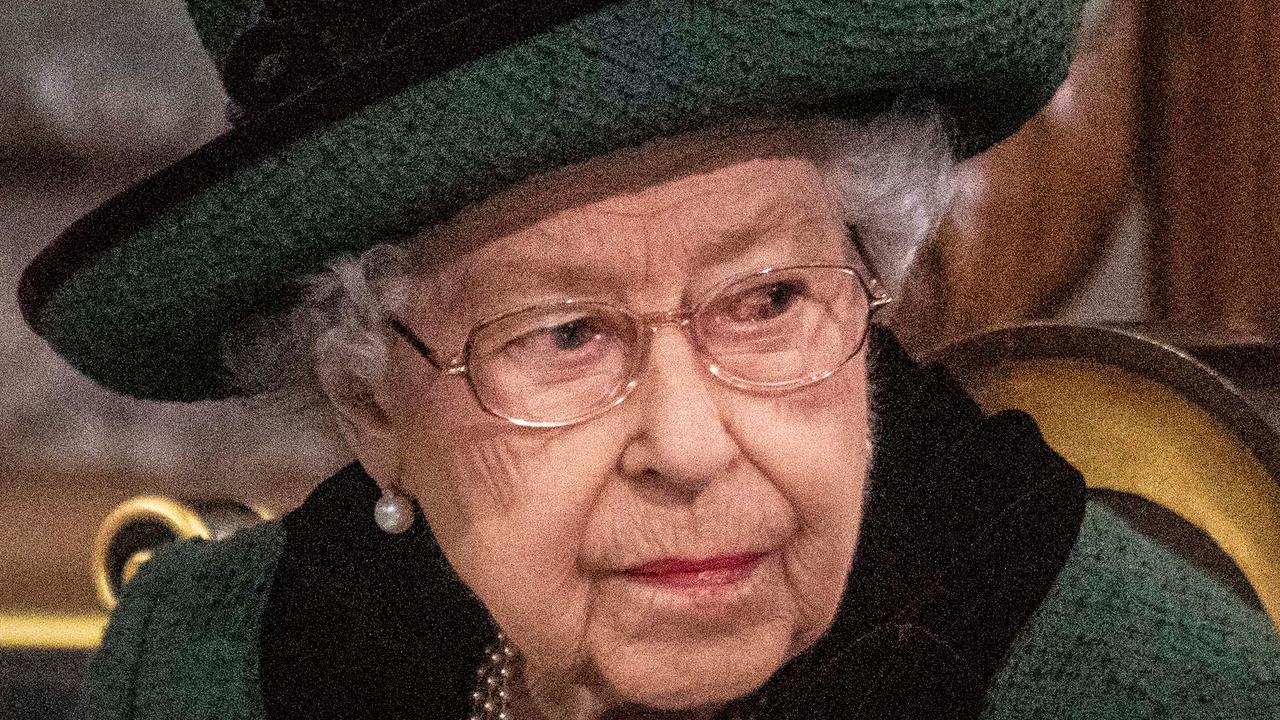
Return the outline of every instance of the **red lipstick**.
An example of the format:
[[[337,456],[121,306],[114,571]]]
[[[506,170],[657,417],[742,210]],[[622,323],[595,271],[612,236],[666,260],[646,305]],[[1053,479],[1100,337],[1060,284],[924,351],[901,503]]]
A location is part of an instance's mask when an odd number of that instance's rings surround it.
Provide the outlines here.
[[[748,575],[763,555],[759,553],[745,553],[734,555],[719,556],[701,559],[665,558],[627,570],[627,574],[647,582],[677,586],[718,585],[734,582]]]

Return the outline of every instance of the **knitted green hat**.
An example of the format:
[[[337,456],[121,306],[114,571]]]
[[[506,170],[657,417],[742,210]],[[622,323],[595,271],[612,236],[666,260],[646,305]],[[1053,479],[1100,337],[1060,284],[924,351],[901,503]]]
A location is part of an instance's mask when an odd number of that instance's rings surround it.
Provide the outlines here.
[[[864,116],[884,109],[904,92],[931,97],[950,114],[959,155],[969,157],[1013,133],[1045,104],[1066,75],[1082,0],[632,0],[627,2],[518,0],[188,0],[190,13],[230,95],[234,128],[181,161],[112,200],[68,229],[27,268],[18,291],[25,319],[73,366],[110,389],[142,398],[191,401],[235,394],[220,353],[221,336],[252,315],[281,311],[297,298],[300,280],[336,257],[400,238],[526,177],[651,140],[753,116]]]

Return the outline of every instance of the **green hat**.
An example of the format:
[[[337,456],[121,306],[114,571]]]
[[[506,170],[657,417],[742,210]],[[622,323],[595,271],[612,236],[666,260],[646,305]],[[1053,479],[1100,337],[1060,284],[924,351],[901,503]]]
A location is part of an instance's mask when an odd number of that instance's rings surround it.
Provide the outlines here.
[[[854,118],[881,111],[904,93],[929,96],[949,114],[959,156],[972,156],[1013,133],[1046,103],[1066,75],[1083,0],[632,0],[627,2],[518,0],[188,0],[190,13],[230,96],[233,129],[78,221],[37,257],[22,276],[19,293],[25,320],[77,369],[112,390],[142,398],[192,401],[236,394],[219,351],[223,335],[254,314],[280,312],[297,299],[301,280],[338,256],[397,239],[529,176],[658,138],[751,117],[824,115]]]

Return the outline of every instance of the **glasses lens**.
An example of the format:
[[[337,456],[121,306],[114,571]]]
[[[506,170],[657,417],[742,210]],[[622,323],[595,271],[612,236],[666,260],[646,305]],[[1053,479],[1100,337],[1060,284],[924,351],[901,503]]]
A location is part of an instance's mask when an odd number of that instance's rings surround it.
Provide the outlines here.
[[[472,338],[469,355],[470,376],[478,398],[492,413],[532,424],[556,424],[581,417],[607,406],[621,396],[634,373],[632,351],[636,346],[638,328],[625,314],[609,306],[576,302],[524,310],[482,326]]]
[[[832,267],[807,267],[774,270],[753,275],[730,285],[701,305],[693,321],[693,329],[702,347],[715,361],[713,372],[739,382],[765,388],[783,388],[806,384],[830,375],[856,352],[866,331],[869,312],[869,298],[863,284],[851,270]]]

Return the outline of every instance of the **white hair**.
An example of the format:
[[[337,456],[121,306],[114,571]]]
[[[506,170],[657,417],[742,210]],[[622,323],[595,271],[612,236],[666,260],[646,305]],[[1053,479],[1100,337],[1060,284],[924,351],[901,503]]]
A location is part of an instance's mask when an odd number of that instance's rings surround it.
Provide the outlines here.
[[[331,417],[330,404],[351,406],[368,402],[387,365],[390,336],[385,319],[402,307],[418,263],[411,243],[376,245],[358,256],[339,258],[308,280],[302,300],[292,312],[273,319],[259,320],[227,338],[223,358],[244,393],[293,410],[312,409]],[[837,201],[846,224],[856,227],[864,260],[891,292],[900,286],[919,247],[936,229],[950,202],[954,161],[952,144],[941,114],[931,109],[921,112],[894,110],[864,121],[811,121],[824,140],[835,129],[819,160],[829,192]]]

